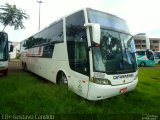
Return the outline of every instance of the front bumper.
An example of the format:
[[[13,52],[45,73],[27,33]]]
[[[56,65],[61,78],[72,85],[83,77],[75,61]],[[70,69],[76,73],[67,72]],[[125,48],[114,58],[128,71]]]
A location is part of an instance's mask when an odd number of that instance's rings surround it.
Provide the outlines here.
[[[86,98],[89,100],[99,100],[111,97],[122,94],[121,91],[122,89],[126,88],[128,89],[124,92],[128,92],[133,90],[133,88],[134,90],[138,82],[138,79],[134,80],[133,82],[121,85],[114,86],[108,85],[101,85],[90,82],[89,85],[88,97]]]

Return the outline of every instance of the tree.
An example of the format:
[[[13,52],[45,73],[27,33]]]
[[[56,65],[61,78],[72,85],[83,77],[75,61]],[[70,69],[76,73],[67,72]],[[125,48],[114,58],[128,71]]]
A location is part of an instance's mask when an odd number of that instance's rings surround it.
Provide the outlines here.
[[[30,18],[29,17],[29,15],[28,15],[22,10],[17,8],[16,5],[10,5],[6,3],[6,4],[0,7],[0,22],[4,25],[4,29],[3,27],[2,32],[3,32],[5,28],[9,25],[10,26],[14,26],[15,31],[16,30],[20,28],[23,29],[26,27],[23,25],[23,20],[26,19]]]

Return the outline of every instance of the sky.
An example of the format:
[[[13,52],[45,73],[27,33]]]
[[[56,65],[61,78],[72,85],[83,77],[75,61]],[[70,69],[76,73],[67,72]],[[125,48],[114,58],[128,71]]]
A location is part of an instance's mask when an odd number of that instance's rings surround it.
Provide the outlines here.
[[[130,29],[131,34],[134,35],[138,33],[145,33],[149,37],[156,38],[160,38],[160,12],[159,14],[160,8],[160,0],[40,0],[44,3],[41,4],[41,23],[40,28],[42,29],[47,26],[51,23],[68,14],[73,13],[73,12],[81,9],[87,7],[95,9],[113,14],[122,18],[126,20]],[[8,33],[10,41],[19,42],[34,34],[38,32],[39,18],[39,7],[38,0],[0,0],[0,5],[5,5],[3,4],[8,3],[12,5],[14,4],[19,8],[23,10],[30,16],[28,20],[24,20],[24,25],[26,28],[24,29],[14,30],[14,27],[7,26],[5,30]],[[3,28],[3,26],[1,23],[0,26],[0,32]]]

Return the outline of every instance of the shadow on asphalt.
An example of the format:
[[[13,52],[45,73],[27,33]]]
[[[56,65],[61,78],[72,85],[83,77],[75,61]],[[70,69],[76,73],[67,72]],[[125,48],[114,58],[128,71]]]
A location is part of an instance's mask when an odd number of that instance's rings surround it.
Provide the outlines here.
[[[10,61],[9,63],[8,70],[8,75],[13,74],[11,73],[16,73],[23,72],[21,65],[21,62],[18,60],[14,61]]]

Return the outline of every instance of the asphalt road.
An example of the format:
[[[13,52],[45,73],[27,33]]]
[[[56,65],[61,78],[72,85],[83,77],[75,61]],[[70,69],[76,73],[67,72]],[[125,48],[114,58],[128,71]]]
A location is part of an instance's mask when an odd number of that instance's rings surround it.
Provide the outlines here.
[[[21,65],[21,62],[18,60],[14,61],[10,61],[9,63],[8,74],[16,73],[21,72],[23,72]]]

